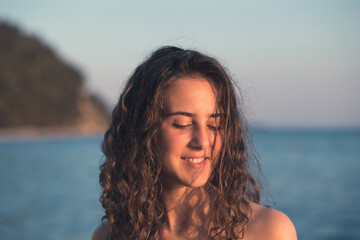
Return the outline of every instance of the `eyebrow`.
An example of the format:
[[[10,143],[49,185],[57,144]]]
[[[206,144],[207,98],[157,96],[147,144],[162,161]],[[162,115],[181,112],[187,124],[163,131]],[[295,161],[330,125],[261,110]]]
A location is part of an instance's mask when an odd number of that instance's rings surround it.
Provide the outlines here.
[[[189,117],[193,117],[197,115],[192,113],[187,112],[183,112],[179,111],[180,112],[175,112],[166,114],[166,117],[168,117],[176,115],[180,115]],[[214,113],[216,114],[212,114],[211,113],[210,118],[216,118],[221,116],[221,114],[219,113]]]

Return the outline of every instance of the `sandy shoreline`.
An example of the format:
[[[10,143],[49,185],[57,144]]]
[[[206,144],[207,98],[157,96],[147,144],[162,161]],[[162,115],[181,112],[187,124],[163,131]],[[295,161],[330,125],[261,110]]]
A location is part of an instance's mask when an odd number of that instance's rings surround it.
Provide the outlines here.
[[[59,139],[70,138],[76,138],[93,137],[98,136],[102,137],[106,130],[106,127],[89,128],[75,127],[46,127],[42,128],[32,127],[23,127],[19,128],[8,128],[0,129],[0,141],[3,142],[10,141],[33,140]]]

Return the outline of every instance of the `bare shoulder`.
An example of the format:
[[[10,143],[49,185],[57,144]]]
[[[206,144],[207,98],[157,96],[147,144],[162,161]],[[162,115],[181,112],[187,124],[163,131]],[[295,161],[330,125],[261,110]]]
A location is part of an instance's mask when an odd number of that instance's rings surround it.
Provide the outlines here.
[[[92,240],[106,240],[110,231],[110,225],[108,221],[104,221],[104,222],[100,224],[94,232],[92,236]]]
[[[254,203],[250,203],[252,211],[246,231],[245,235],[247,239],[252,239],[285,240],[295,240],[297,239],[295,227],[289,218],[283,213],[277,210],[273,209]]]

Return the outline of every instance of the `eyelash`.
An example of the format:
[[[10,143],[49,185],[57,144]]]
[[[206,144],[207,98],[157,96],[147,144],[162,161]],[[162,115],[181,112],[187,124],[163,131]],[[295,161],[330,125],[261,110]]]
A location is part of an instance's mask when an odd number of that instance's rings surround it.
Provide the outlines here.
[[[217,131],[220,130],[220,127],[219,127],[208,125],[209,129],[213,131]]]
[[[173,126],[176,128],[181,129],[185,129],[187,127],[191,126],[191,124],[186,125],[182,125],[176,124],[174,122]]]
[[[178,129],[184,129],[188,127],[192,126],[192,124],[185,125],[173,124],[174,127]],[[208,126],[210,130],[215,131],[220,130],[220,127],[213,126],[211,125],[206,125]]]

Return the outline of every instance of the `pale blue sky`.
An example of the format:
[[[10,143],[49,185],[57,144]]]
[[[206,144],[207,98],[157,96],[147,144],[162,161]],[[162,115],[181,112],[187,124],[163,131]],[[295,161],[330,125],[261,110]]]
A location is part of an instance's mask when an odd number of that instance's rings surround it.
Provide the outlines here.
[[[66,1],[52,0],[0,0],[0,18],[16,24],[30,34],[38,36],[53,48],[59,55],[79,68],[85,75],[88,88],[99,93],[111,105],[115,104],[124,82],[134,68],[154,49],[163,45],[175,45],[187,48],[194,48],[215,56],[227,67],[242,89],[245,101],[246,113],[252,124],[278,126],[360,126],[360,1],[334,0],[311,1],[307,0],[259,1],[212,1],[206,0],[158,1],[121,1],[79,0]]]

